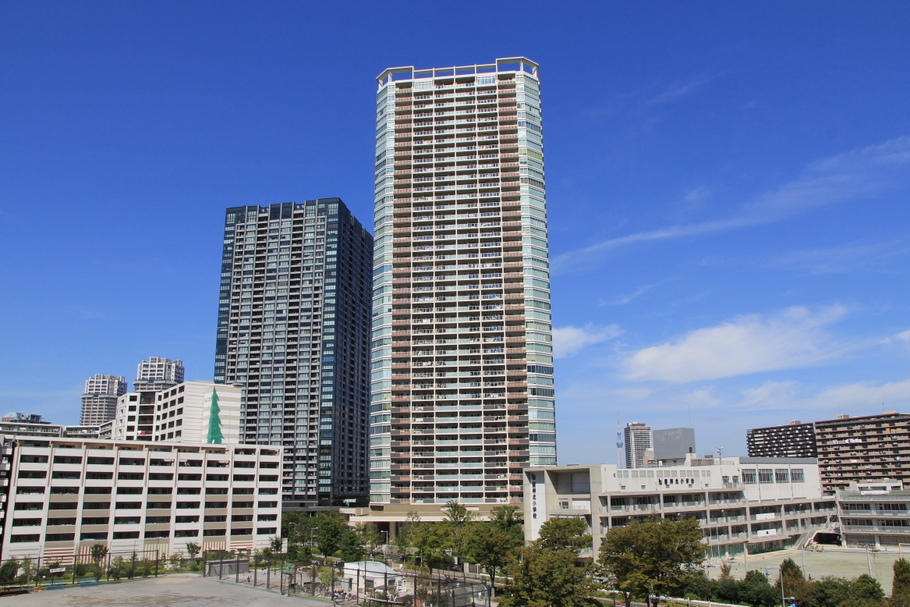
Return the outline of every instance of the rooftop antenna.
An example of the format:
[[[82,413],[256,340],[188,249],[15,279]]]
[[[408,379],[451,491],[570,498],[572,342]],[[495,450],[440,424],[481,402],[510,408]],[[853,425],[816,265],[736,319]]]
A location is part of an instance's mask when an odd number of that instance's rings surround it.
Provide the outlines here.
[[[719,461],[720,460],[722,460],[722,457],[723,447],[721,446],[717,447],[715,449],[717,453]]]

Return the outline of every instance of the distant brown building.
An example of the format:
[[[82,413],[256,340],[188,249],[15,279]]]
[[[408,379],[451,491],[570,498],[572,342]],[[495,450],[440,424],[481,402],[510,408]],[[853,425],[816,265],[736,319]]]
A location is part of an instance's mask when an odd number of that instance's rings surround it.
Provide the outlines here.
[[[910,484],[910,414],[887,412],[879,415],[856,417],[841,415],[835,419],[809,423],[792,422],[788,425],[747,430],[747,448],[750,457],[817,457],[823,490],[828,493],[846,489],[851,482],[868,482],[888,479]]]

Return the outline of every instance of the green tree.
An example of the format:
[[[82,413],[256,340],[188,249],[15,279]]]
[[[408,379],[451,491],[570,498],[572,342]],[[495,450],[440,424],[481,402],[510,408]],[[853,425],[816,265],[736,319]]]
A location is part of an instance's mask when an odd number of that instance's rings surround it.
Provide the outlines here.
[[[813,583],[806,580],[800,567],[791,559],[788,558],[781,562],[778,578],[775,584],[779,596],[784,595],[788,597],[793,597],[796,603],[801,605],[808,604],[811,600]],[[783,590],[781,585],[783,582]]]
[[[100,544],[93,544],[90,549],[90,555],[92,560],[95,564],[96,568],[100,570],[101,564],[104,560],[108,553],[108,549],[106,545]]]
[[[375,553],[378,546],[382,544],[383,538],[377,525],[371,522],[360,523],[355,526],[355,531],[358,537],[360,545],[366,548],[371,553]]]
[[[467,535],[473,518],[472,514],[465,506],[454,501],[449,501],[444,507],[445,517],[443,521],[442,526],[447,535],[449,542],[449,547],[452,551],[452,555],[456,557],[464,557],[467,552]]]
[[[409,535],[410,546],[415,549],[420,558],[421,564],[432,570],[433,566],[445,562],[447,558],[447,550],[451,545],[451,539],[445,527],[439,523],[429,523],[425,522],[419,524]]]
[[[342,538],[339,553],[339,557],[345,562],[352,562],[361,560],[363,556],[363,551],[361,547],[359,535],[352,529],[348,528]]]
[[[493,524],[507,533],[514,536],[523,541],[523,521],[518,507],[514,506],[495,506],[491,511],[489,521]]]
[[[399,525],[398,533],[395,541],[399,553],[403,554],[407,554],[408,550],[411,546],[411,537],[416,530],[420,523],[421,519],[418,513],[412,511],[407,513],[405,522]]]
[[[504,568],[523,545],[523,538],[519,526],[518,533],[508,525],[503,525],[501,521],[497,521],[494,514],[493,520],[474,523],[468,533],[466,543],[466,557],[469,561],[483,566],[490,579],[491,587],[495,593],[496,575]]]
[[[588,598],[593,590],[589,575],[589,568],[576,565],[576,552],[570,548],[545,548],[541,542],[535,542],[526,547],[519,549],[518,556],[508,568],[511,578],[506,584],[506,595],[500,599],[499,604],[503,607],[578,607],[592,604]]]
[[[278,536],[273,536],[269,541],[269,545],[274,553],[280,553],[282,549],[283,543],[283,539]]]
[[[879,583],[865,573],[854,579],[827,577],[813,582],[811,602],[812,607],[850,607],[884,605],[882,598],[884,593]]]
[[[109,571],[112,578],[118,580],[127,573],[128,569],[127,561],[122,556],[116,556],[112,561],[111,567]]]
[[[652,593],[659,595],[672,593],[682,587],[688,574],[702,565],[705,554],[702,532],[696,519],[670,520],[665,518],[634,522],[627,526],[611,528],[606,535],[600,549],[598,563],[606,575],[612,579],[616,588],[625,594],[627,607],[633,598],[643,598]]]
[[[739,600],[754,606],[769,607],[775,607],[780,601],[780,594],[770,583],[766,575],[761,572],[756,570],[748,571],[744,579],[739,585]]]
[[[282,514],[281,536],[287,539],[288,547],[288,553],[292,552],[291,546],[298,547],[304,545],[309,545],[310,539],[315,537],[316,517],[300,511],[289,511]],[[298,549],[297,554],[301,554]]]
[[[10,585],[15,582],[19,567],[19,563],[17,559],[13,558],[3,562],[0,566],[0,585]]]
[[[37,580],[37,565],[29,558],[25,556],[19,564],[19,569],[20,573],[17,579],[17,583],[22,584],[29,584]]]
[[[186,551],[191,561],[190,566],[191,570],[196,570],[198,567],[197,557],[201,550],[201,546],[195,543],[189,542],[185,544]],[[118,566],[117,570],[118,576],[124,574],[125,570],[122,566]]]
[[[465,549],[465,557],[470,562],[480,564],[490,577],[491,587],[495,595],[496,576],[509,562],[524,542],[521,518],[518,513],[518,508],[513,506],[496,506],[491,511],[489,521],[474,522],[470,527],[466,536]]]
[[[347,521],[343,515],[337,512],[321,512],[317,515],[315,523],[317,528],[315,534],[316,545],[321,555],[328,557],[332,556],[338,551],[341,546],[342,540],[349,527]]]
[[[893,579],[891,596],[889,604],[890,607],[910,607],[910,562],[903,558],[895,561],[893,565]]]
[[[551,518],[541,525],[538,542],[544,550],[554,550],[569,549],[577,555],[585,548],[591,547],[592,537],[587,531],[587,525],[583,519],[575,517]]]

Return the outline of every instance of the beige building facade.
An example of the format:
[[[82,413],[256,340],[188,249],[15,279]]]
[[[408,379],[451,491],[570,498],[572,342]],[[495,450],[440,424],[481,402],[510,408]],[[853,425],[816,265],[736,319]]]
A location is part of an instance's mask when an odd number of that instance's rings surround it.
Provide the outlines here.
[[[524,515],[526,540],[536,539],[544,522],[555,517],[576,517],[585,521],[593,538],[591,556],[596,554],[604,537],[610,529],[653,517],[668,518],[696,518],[703,530],[711,556],[762,552],[781,548],[832,524],[837,511],[834,498],[822,496],[817,463],[809,458],[689,458],[685,465],[637,469],[621,469],[613,465],[573,466],[530,468],[524,472]]]
[[[269,545],[269,540],[280,533],[281,500],[280,491],[281,448],[246,445],[176,444],[133,441],[82,440],[3,436],[1,465],[6,471],[6,501],[4,511],[1,558],[30,558],[67,564],[88,554],[93,544],[104,544],[112,555],[137,553],[141,559],[186,552],[187,543],[195,543],[203,549],[260,549]]]

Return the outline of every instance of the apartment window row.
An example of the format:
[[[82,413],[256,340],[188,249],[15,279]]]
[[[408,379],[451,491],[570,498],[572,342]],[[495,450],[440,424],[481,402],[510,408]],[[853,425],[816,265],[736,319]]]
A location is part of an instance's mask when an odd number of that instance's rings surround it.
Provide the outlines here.
[[[804,469],[742,469],[742,479],[744,484],[753,484],[790,483],[801,483],[805,482]]]

